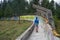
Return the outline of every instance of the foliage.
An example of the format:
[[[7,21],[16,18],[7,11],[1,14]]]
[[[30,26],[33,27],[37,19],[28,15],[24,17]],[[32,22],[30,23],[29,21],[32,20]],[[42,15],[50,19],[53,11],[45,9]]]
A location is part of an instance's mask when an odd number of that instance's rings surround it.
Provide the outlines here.
[[[43,0],[41,4],[42,7],[48,8],[49,4],[49,0]]]
[[[39,4],[39,0],[33,0],[33,3],[37,5]]]
[[[60,4],[59,6],[56,2],[56,9],[55,14],[60,21]]]
[[[17,16],[29,14],[34,12],[34,9],[32,7],[32,3],[31,5],[32,1],[29,5],[27,1],[26,3],[25,0],[15,0],[11,1],[13,0],[8,0],[8,2],[5,0],[4,1],[4,2],[0,4],[0,17],[4,17],[2,16],[6,17],[11,16]],[[26,8],[28,9],[25,9]]]
[[[4,11],[4,16],[7,17],[5,16],[9,17],[7,16],[12,16],[13,10],[9,5],[8,3]]]

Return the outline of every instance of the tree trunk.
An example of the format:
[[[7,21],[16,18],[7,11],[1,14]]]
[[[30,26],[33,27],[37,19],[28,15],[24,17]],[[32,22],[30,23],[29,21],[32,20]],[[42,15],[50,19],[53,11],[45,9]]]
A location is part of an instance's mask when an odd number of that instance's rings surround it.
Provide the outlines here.
[[[19,25],[20,23],[20,15],[19,17]]]

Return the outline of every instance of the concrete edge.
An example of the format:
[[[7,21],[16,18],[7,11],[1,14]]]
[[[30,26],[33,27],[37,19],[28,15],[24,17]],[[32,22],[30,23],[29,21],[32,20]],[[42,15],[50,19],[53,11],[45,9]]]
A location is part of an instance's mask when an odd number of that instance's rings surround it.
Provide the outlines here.
[[[59,37],[60,39],[60,34],[58,34],[56,30],[51,31],[53,32],[54,36]]]
[[[58,38],[60,38],[60,33],[59,35],[55,29],[54,31],[51,27],[52,30],[51,30],[54,36]],[[50,27],[52,26],[48,24]]]
[[[29,36],[32,32],[34,28],[34,24],[32,24],[29,28],[18,37],[17,38],[16,40],[27,40]]]
[[[48,18],[47,20],[44,16],[43,18],[44,18],[46,23],[50,25],[48,26],[50,26],[52,30],[51,30],[54,36],[60,38],[60,34],[58,34],[56,30],[52,28],[50,24],[48,22]]]

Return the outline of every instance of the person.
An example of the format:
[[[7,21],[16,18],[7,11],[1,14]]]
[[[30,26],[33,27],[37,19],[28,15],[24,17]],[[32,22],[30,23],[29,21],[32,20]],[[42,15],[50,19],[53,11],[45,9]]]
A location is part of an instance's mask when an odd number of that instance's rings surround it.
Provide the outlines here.
[[[38,27],[39,21],[37,16],[35,20],[34,19],[34,24],[36,28],[36,32],[38,32]]]

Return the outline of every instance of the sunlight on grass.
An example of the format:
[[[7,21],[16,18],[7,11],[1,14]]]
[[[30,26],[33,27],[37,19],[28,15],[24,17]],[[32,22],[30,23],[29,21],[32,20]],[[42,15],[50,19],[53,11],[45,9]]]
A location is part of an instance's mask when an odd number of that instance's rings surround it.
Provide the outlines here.
[[[27,15],[23,16],[20,16],[21,21],[22,20],[31,19],[33,20],[35,16],[33,15]]]

